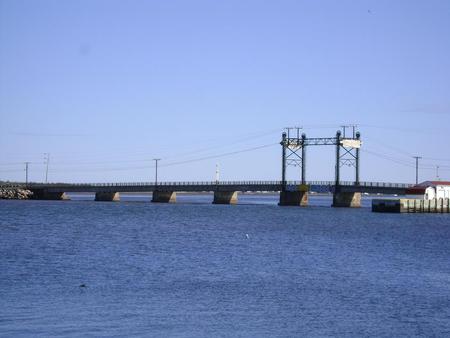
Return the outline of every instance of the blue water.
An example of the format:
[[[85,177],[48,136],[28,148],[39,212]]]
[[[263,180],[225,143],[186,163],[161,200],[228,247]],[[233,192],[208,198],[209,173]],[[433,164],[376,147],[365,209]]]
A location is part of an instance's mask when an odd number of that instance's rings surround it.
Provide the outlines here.
[[[392,337],[433,336],[450,336],[450,214],[387,214],[371,213],[368,200],[361,209],[332,209],[330,197],[312,197],[308,208],[276,206],[276,195],[264,196],[242,196],[238,206],[211,205],[211,196],[181,196],[177,204],[150,204],[147,196],[125,196],[120,203],[90,201],[87,196],[74,196],[74,201],[0,201],[0,335],[6,337],[99,337],[104,336],[195,337],[387,336]]]

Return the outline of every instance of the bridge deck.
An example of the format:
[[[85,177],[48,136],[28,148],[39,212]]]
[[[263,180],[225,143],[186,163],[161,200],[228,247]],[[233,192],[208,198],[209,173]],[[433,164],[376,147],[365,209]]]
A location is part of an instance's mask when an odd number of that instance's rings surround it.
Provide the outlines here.
[[[133,183],[94,183],[90,184],[74,183],[53,183],[49,184],[37,183],[29,183],[26,188],[34,190],[41,189],[51,192],[151,192],[156,190],[161,191],[186,192],[238,191],[241,192],[278,192],[282,190],[282,181],[232,181],[208,182],[161,182],[156,185],[153,183],[137,182]],[[358,186],[351,182],[340,182],[339,190],[345,192],[361,192],[374,193],[397,194],[405,194],[406,190],[414,185],[410,184],[375,182],[360,182]],[[334,191],[334,181],[310,181],[305,183],[309,186],[309,191],[320,192],[330,192]],[[301,181],[288,181],[286,184],[286,190],[294,191],[299,189]],[[25,187],[23,183],[19,183],[14,186]]]

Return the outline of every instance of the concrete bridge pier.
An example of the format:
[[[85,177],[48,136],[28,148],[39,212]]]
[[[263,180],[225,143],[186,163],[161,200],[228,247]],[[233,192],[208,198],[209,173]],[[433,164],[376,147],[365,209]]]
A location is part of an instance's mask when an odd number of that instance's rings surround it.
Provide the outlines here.
[[[213,204],[236,204],[238,200],[238,192],[236,191],[214,191],[214,195]]]
[[[308,192],[306,191],[281,191],[280,194],[279,204],[277,205],[284,206],[307,206],[308,204]]]
[[[96,192],[95,197],[95,201],[120,201],[120,194],[117,192]]]
[[[65,192],[52,192],[48,191],[45,189],[35,189],[31,191],[33,192],[32,199],[39,200],[71,200]]]
[[[361,207],[361,193],[359,192],[335,192],[333,196],[333,202],[332,207],[344,207],[357,208]]]
[[[176,192],[170,191],[153,191],[152,198],[151,202],[158,203],[175,203],[176,201]]]

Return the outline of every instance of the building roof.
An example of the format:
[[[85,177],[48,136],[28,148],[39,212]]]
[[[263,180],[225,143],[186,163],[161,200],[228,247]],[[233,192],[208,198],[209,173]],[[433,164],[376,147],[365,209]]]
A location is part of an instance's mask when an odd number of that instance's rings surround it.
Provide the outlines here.
[[[422,187],[425,186],[427,187],[432,186],[450,186],[450,181],[426,181],[422,182],[417,185]]]
[[[406,195],[423,195],[425,193],[426,187],[424,186],[417,186],[413,187],[406,189]]]

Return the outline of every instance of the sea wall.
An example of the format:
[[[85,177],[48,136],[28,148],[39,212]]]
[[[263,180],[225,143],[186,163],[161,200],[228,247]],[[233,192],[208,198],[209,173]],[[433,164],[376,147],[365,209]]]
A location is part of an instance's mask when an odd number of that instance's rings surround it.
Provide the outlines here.
[[[427,200],[421,199],[372,199],[372,212],[410,213],[450,213],[450,198],[442,199],[443,198],[437,199]]]
[[[0,199],[30,199],[33,194],[30,190],[19,188],[0,188]]]

